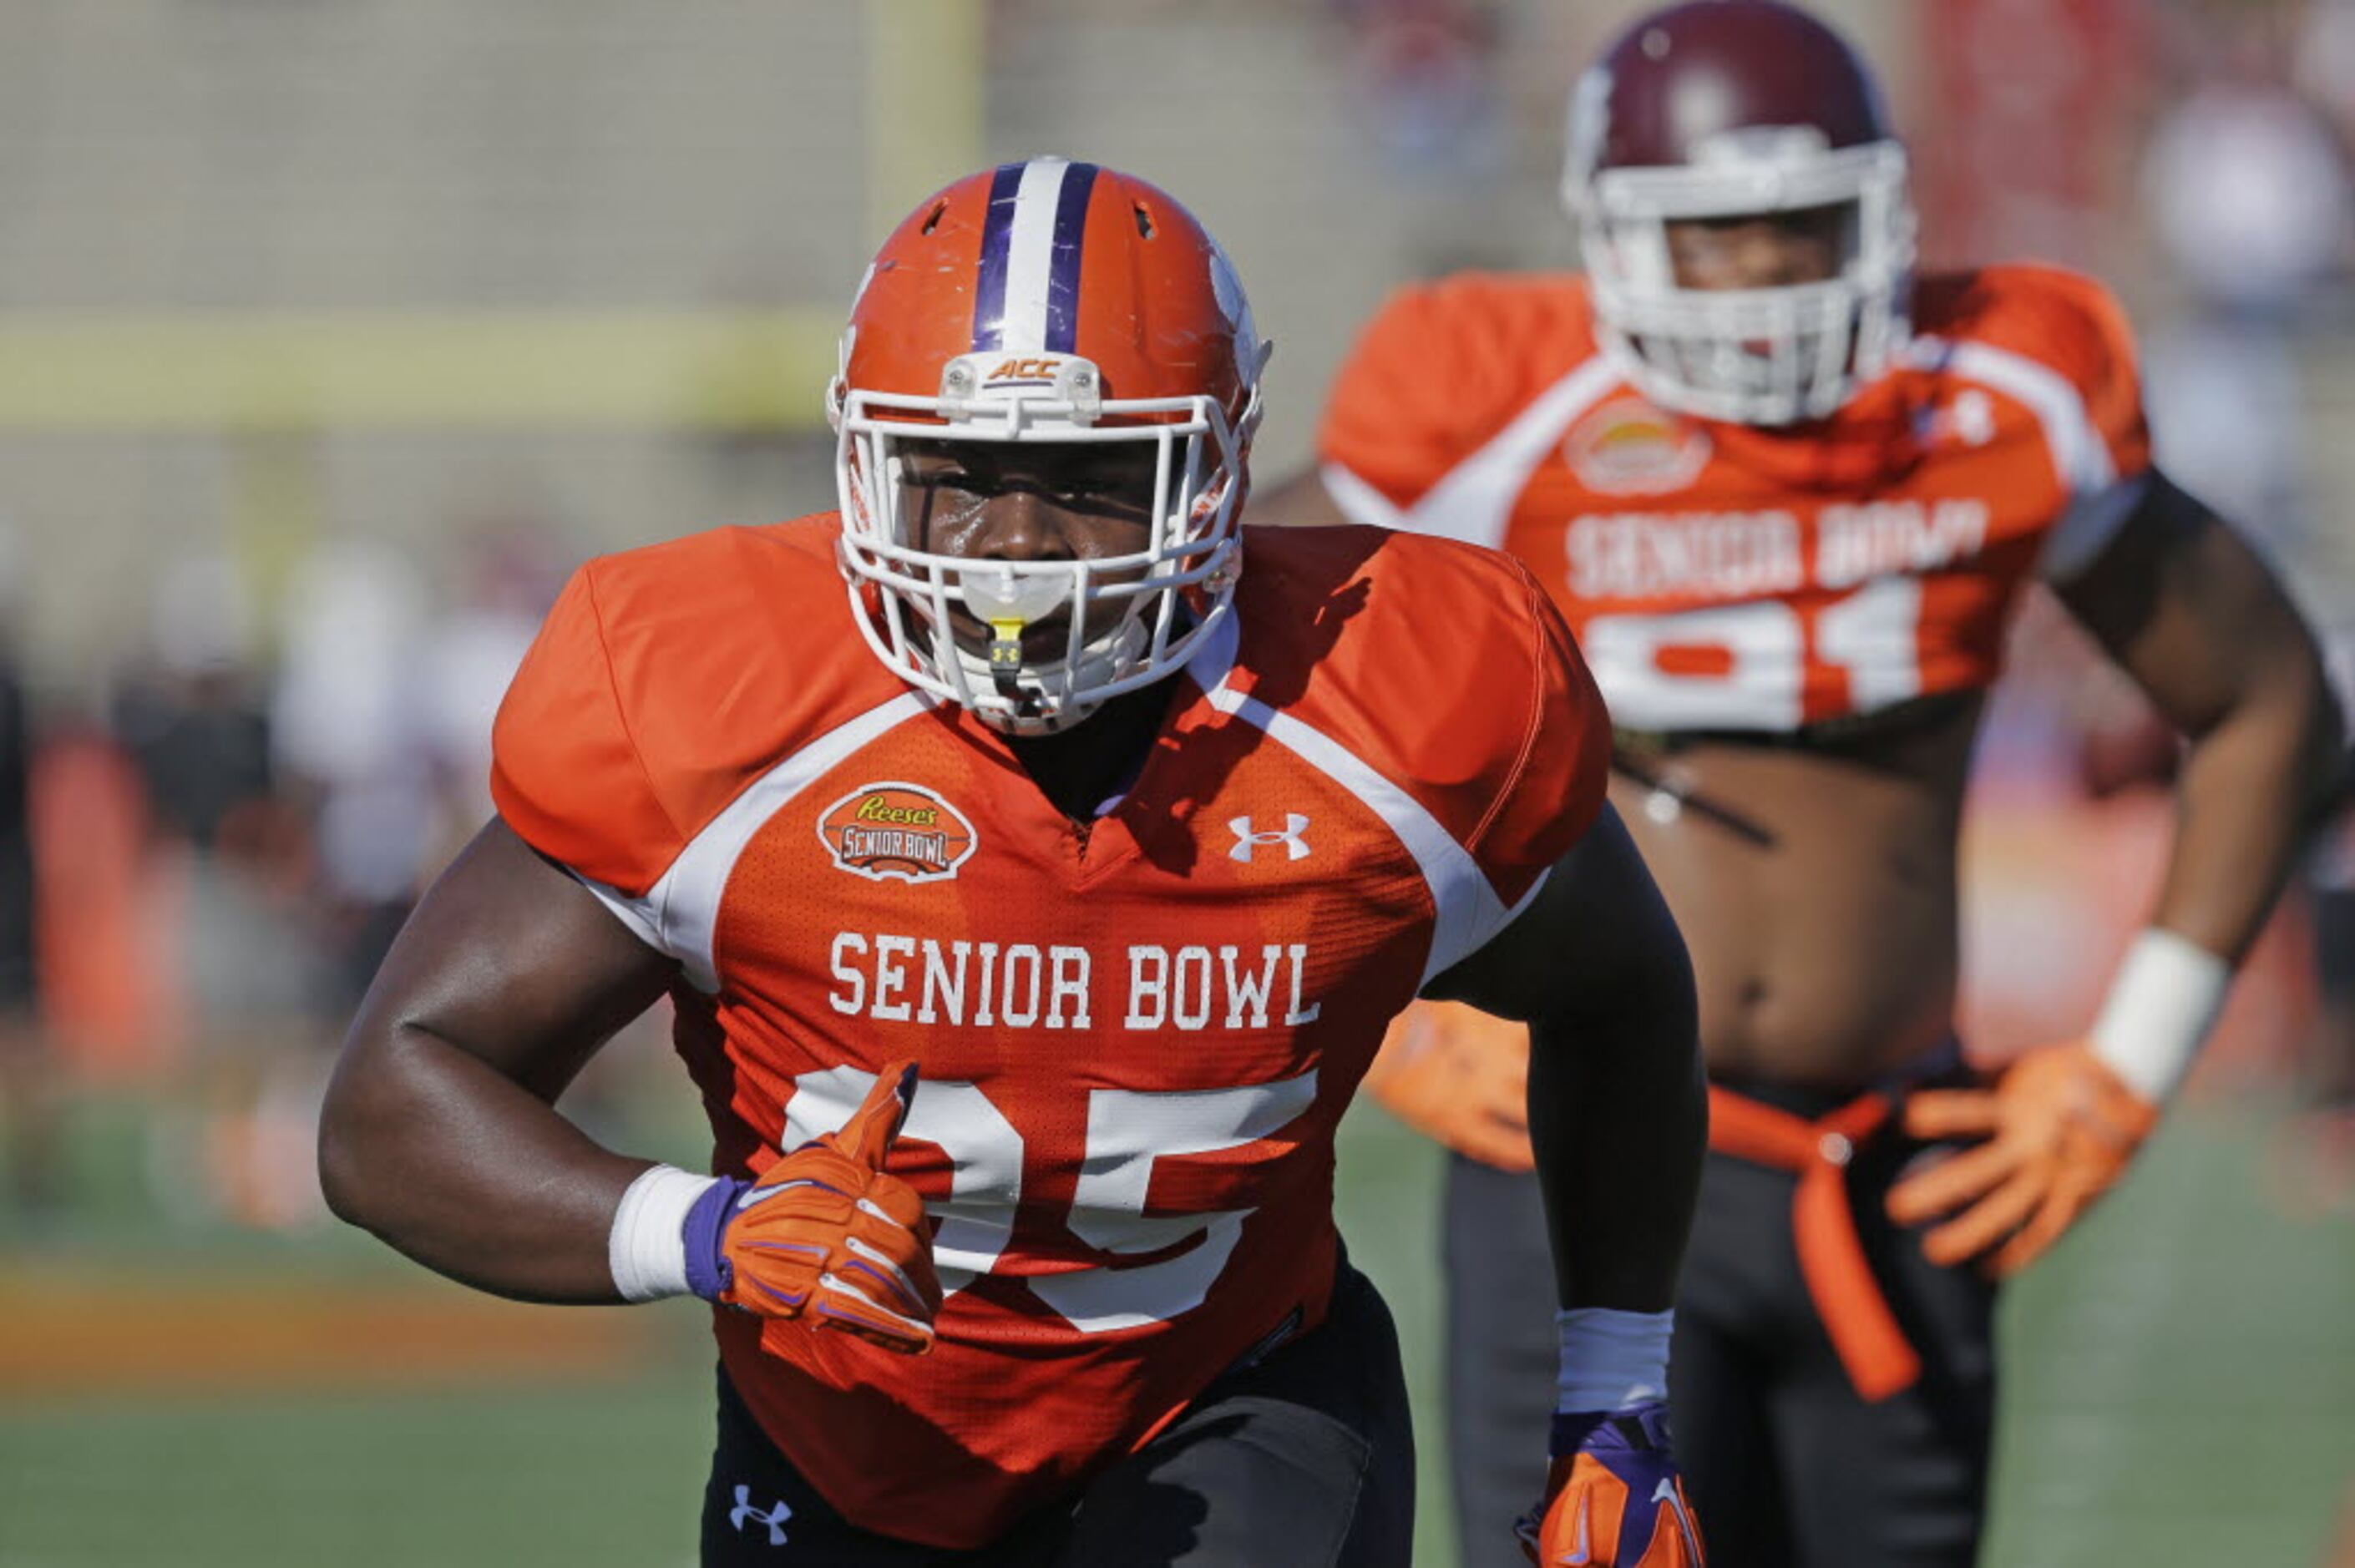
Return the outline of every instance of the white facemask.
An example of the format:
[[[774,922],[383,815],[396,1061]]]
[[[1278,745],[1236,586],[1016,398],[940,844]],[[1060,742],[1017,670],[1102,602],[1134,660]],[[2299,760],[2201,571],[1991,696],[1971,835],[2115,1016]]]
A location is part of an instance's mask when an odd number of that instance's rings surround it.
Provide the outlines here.
[[[1915,228],[1903,149],[1891,140],[1832,150],[1812,127],[1755,128],[1722,137],[1691,164],[1594,169],[1596,96],[1606,87],[1593,72],[1573,99],[1564,200],[1581,225],[1582,248],[1604,345],[1644,395],[1664,408],[1729,421],[1775,427],[1828,416],[1889,368],[1904,344]],[[1824,207],[1846,207],[1849,214],[1838,271],[1824,281],[1746,290],[1697,290],[1678,287],[1668,249],[1668,226],[1682,220],[1760,216]]]
[[[840,550],[862,630],[879,657],[913,685],[964,706],[990,726],[1012,734],[1045,734],[1080,721],[1108,699],[1173,674],[1230,609],[1241,554],[1236,531],[1243,453],[1259,414],[1256,388],[1236,429],[1209,397],[1102,399],[1097,367],[1077,355],[1028,355],[1018,376],[992,377],[1007,356],[982,352],[950,361],[938,397],[863,392],[838,377],[828,402],[837,438],[837,477],[844,526]],[[1147,546],[1132,555],[1078,561],[981,561],[915,548],[896,447],[906,442],[1129,443],[1153,452],[1154,478]],[[1061,611],[1068,615],[1060,651],[1046,658],[1024,652],[1023,632]],[[990,630],[984,651],[959,642],[951,614],[959,608]]]

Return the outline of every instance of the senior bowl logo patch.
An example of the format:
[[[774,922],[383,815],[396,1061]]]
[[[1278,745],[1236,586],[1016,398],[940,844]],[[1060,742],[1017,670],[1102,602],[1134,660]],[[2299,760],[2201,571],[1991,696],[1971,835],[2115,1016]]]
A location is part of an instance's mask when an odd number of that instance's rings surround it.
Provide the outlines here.
[[[1620,397],[1604,404],[1577,423],[1564,440],[1562,455],[1590,491],[1613,493],[1659,493],[1684,488],[1695,480],[1708,462],[1712,450],[1707,434],[1697,426],[1678,420],[1639,397]]]
[[[874,880],[898,878],[912,884],[954,878],[976,844],[973,825],[954,807],[930,789],[899,781],[864,784],[831,805],[818,819],[817,834],[838,868]]]

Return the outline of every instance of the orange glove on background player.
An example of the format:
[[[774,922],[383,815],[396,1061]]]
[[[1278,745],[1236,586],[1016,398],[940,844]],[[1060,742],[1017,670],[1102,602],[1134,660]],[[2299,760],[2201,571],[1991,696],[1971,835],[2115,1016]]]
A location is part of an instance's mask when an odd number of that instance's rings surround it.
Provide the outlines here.
[[[1665,1404],[1653,1403],[1606,1414],[1555,1416],[1552,1459],[1540,1518],[1525,1517],[1517,1528],[1525,1552],[1541,1568],[1700,1568],[1706,1561],[1701,1537],[1670,1449]]]
[[[933,1343],[932,1320],[942,1303],[922,1201],[905,1182],[883,1171],[884,1163],[912,1099],[919,1070],[911,1061],[887,1065],[859,1107],[838,1131],[822,1136],[775,1160],[754,1182],[723,1178],[699,1197],[684,1223],[689,1287],[697,1296],[773,1319],[806,1318],[812,1329],[843,1330],[900,1353],[922,1354]]]
[[[1923,1236],[1923,1253],[1934,1263],[1951,1266],[1987,1254],[1987,1270],[1998,1278],[2015,1273],[2046,1251],[2115,1181],[2158,1118],[2158,1107],[2131,1088],[2083,1043],[2032,1049],[2005,1066],[1987,1087],[1916,1092],[1905,1103],[1905,1130],[1922,1140],[1972,1139],[1985,1140],[1896,1183],[1886,1198],[1891,1218],[1909,1226],[1953,1215]]]
[[[1399,1119],[1457,1152],[1506,1171],[1525,1171],[1535,1169],[1526,1118],[1529,1033],[1527,1025],[1496,1018],[1459,1003],[1416,1001],[1392,1021],[1364,1085]]]

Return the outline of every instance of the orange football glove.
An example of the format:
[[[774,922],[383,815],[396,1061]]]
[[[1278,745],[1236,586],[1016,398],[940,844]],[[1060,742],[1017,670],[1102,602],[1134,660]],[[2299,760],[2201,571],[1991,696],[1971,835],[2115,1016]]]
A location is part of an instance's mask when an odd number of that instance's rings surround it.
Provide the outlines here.
[[[1701,1537],[1668,1441],[1664,1405],[1652,1404],[1606,1416],[1557,1416],[1555,1450],[1540,1518],[1525,1516],[1516,1528],[1526,1555],[1542,1568],[1700,1568],[1707,1563]],[[1573,1451],[1562,1452],[1567,1436],[1577,1444]]]
[[[882,1169],[912,1098],[919,1070],[911,1061],[890,1064],[846,1125],[778,1159],[752,1183],[723,1179],[698,1202],[686,1223],[690,1287],[698,1295],[771,1319],[805,1318],[811,1329],[846,1331],[899,1353],[922,1354],[933,1344],[932,1320],[943,1302],[922,1198],[905,1183]]]
[[[1984,1255],[1988,1272],[1998,1278],[2017,1272],[2049,1248],[2115,1181],[2158,1118],[2158,1108],[2127,1086],[2083,1043],[2032,1049],[2004,1067],[1987,1087],[1916,1092],[1906,1102],[1904,1126],[1910,1136],[1927,1140],[1974,1139],[1985,1140],[1898,1182],[1887,1194],[1886,1212],[1899,1224],[1912,1225],[1953,1214],[1922,1238],[1924,1256],[1947,1266]]]
[[[1527,1171],[1535,1168],[1526,1118],[1529,1032],[1525,1024],[1501,1020],[1459,1003],[1415,1001],[1392,1021],[1364,1085],[1388,1110],[1410,1126],[1460,1153],[1508,1171]]]

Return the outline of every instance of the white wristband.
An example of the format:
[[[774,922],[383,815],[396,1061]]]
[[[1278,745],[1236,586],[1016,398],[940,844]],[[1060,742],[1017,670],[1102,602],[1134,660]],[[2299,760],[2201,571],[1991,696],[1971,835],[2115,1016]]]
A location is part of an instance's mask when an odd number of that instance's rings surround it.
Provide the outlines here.
[[[1646,1313],[1602,1308],[1559,1309],[1556,1318],[1561,1351],[1557,1411],[1563,1414],[1609,1412],[1667,1397],[1667,1370],[1674,1318],[1673,1310]]]
[[[2140,934],[2118,969],[2103,1010],[2087,1036],[2092,1051],[2130,1087],[2155,1104],[2166,1100],[2180,1083],[2222,1009],[2233,970],[2227,961],[2176,933],[2154,927]]]
[[[688,1294],[683,1227],[687,1213],[716,1179],[694,1174],[671,1166],[657,1163],[641,1173],[625,1191],[615,1212],[609,1237],[609,1266],[616,1290],[625,1301],[637,1302]]]

